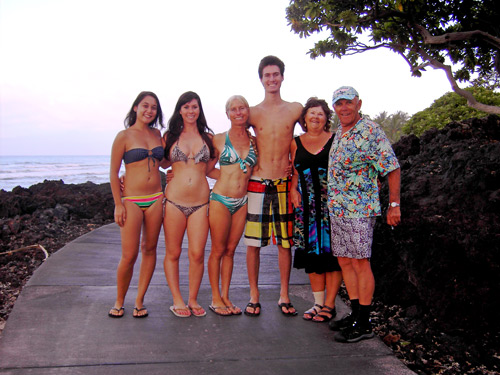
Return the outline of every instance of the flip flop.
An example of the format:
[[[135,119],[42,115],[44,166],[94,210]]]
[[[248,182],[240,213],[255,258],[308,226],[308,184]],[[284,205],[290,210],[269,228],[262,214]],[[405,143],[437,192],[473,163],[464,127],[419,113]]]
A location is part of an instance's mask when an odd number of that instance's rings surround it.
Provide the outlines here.
[[[206,311],[200,306],[201,307],[192,307],[188,305],[188,307],[191,311],[192,315],[193,315],[196,317],[202,317],[206,315]]]
[[[315,304],[313,307],[304,312],[303,319],[307,321],[309,321],[313,320],[314,317],[318,315],[319,311],[322,311],[320,310],[324,307],[318,304]],[[317,307],[318,309],[315,308]]]
[[[176,316],[180,318],[187,318],[191,316],[191,312],[187,305],[185,308],[176,308],[174,305],[170,306],[170,311]],[[187,314],[181,314],[177,311],[186,311],[189,313]]]
[[[244,313],[245,315],[253,317],[259,316],[261,311],[261,307],[260,303],[253,303],[249,302],[246,307]],[[249,312],[248,309],[248,307],[253,308],[254,310],[253,312]],[[260,311],[256,312],[255,312],[258,307]]]
[[[297,311],[289,312],[291,311],[286,312],[282,309],[285,308],[290,309],[295,307],[291,304],[293,303],[279,303],[278,306],[281,312],[286,316],[295,316],[298,314]]]
[[[241,315],[242,313],[241,309],[238,307],[234,305],[230,305],[232,306],[226,306],[229,310],[230,312],[231,310],[232,315]],[[232,311],[234,310],[238,311],[236,312]]]
[[[134,307],[134,311],[133,316],[135,318],[144,318],[148,316],[148,314],[147,310],[145,306],[144,306],[141,308]],[[146,313],[141,315],[138,314],[142,311],[146,311]]]
[[[109,317],[116,318],[120,318],[124,316],[124,307],[123,306],[119,308],[117,308],[113,307],[108,314]],[[116,311],[118,314],[112,314],[111,311]],[[123,311],[123,313],[120,315],[118,315],[121,312],[119,311]]]
[[[217,306],[209,305],[210,310],[214,312],[216,314],[220,316],[231,316],[232,314],[227,308],[226,306]],[[229,313],[223,313],[224,311]]]

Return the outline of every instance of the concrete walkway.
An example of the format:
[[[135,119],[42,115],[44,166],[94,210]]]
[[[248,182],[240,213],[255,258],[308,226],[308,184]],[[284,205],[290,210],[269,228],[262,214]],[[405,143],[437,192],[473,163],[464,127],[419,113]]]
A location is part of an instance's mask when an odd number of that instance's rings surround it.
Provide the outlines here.
[[[118,226],[110,224],[87,234],[70,243],[49,258],[34,274],[17,301],[0,339],[0,374],[108,374],[337,374],[412,374],[378,338],[353,344],[341,344],[333,341],[333,334],[325,324],[304,321],[301,316],[287,317],[281,314],[277,306],[279,294],[279,277],[276,246],[262,248],[260,280],[262,312],[259,317],[235,316],[221,317],[208,310],[211,298],[208,277],[205,273],[198,302],[207,310],[207,317],[182,319],[174,316],[168,309],[172,302],[163,271],[164,246],[163,233],[160,238],[157,268],[145,300],[150,316],[144,319],[133,319],[132,312],[136,290],[139,258],[125,305],[125,316],[120,319],[110,319],[107,314],[115,299],[115,274],[120,255],[120,239]],[[248,301],[249,293],[245,262],[245,247],[241,241],[236,253],[231,293],[232,301],[243,309]],[[313,297],[304,271],[293,270],[291,278],[291,299],[300,314],[311,306]],[[187,297],[187,243],[185,239],[181,263],[181,288]],[[347,308],[338,297],[337,306],[340,317],[347,313]],[[210,240],[206,248],[206,260],[210,250]]]

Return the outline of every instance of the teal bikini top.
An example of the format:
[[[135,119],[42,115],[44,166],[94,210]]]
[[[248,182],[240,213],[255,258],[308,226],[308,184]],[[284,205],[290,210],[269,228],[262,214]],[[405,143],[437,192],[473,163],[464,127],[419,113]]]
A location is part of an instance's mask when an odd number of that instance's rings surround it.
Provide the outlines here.
[[[223,166],[239,163],[241,168],[245,174],[247,171],[247,165],[251,167],[255,166],[257,162],[257,156],[254,149],[252,142],[250,142],[249,152],[247,156],[244,160],[240,158],[233,146],[230,140],[229,136],[229,132],[226,133],[225,145],[223,150],[220,155],[219,162],[220,165]]]

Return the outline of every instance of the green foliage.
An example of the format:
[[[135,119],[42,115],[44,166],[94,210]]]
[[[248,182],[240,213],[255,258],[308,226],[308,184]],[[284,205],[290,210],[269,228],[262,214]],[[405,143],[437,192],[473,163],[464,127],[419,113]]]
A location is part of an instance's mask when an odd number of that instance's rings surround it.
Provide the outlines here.
[[[391,143],[395,143],[401,138],[403,126],[406,124],[410,117],[407,112],[399,111],[393,114],[388,115],[386,111],[382,112],[373,119],[373,121],[380,125],[384,131]]]
[[[368,115],[361,113],[361,116],[372,120],[381,126],[391,143],[395,143],[401,138],[403,126],[406,124],[410,117],[406,112],[400,111],[390,115],[388,115],[386,111],[383,111],[374,118]],[[330,125],[330,131],[335,132],[340,124],[340,122],[336,113],[334,113],[331,120]]]
[[[465,98],[455,93],[450,92],[438,99],[428,108],[413,115],[409,121],[403,126],[403,133],[408,134],[414,134],[419,136],[427,130],[431,128],[436,128],[440,129],[445,127],[448,123],[478,117],[485,117],[487,113],[476,110],[468,106]],[[464,90],[471,92],[475,96],[478,101],[489,105],[500,106],[500,94],[481,87],[471,87]]]
[[[471,82],[473,86],[478,87],[482,87],[491,90],[496,90],[500,89],[500,76],[497,72],[493,71],[488,74],[485,74],[480,76],[476,78]]]
[[[427,64],[443,63],[447,60],[460,67],[454,74],[454,78],[459,81],[469,81],[472,75],[484,76],[499,71],[500,59],[499,53],[500,47],[500,8],[497,0],[327,0],[292,0],[287,8],[287,19],[293,31],[304,38],[316,33],[325,32],[326,38],[317,42],[309,52],[312,58],[329,54],[338,58],[377,48],[388,48],[401,55],[410,66],[413,75],[420,76]],[[441,37],[431,41],[428,37]]]
[[[340,121],[337,114],[334,111],[331,119],[330,122],[330,131],[335,132],[338,128],[340,125]]]

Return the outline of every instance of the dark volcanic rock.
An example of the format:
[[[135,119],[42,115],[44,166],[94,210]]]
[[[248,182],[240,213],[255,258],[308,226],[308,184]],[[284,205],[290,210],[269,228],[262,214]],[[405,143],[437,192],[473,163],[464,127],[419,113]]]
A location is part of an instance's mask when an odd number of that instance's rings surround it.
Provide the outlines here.
[[[11,193],[0,189],[0,218],[11,217],[17,215],[32,214],[37,210],[46,209],[50,208],[55,209],[57,205],[65,207],[68,211],[69,217],[91,219],[100,214],[105,217],[112,217],[114,207],[109,183],[97,185],[91,182],[80,184],[66,184],[62,181],[47,181],[34,185],[27,189],[17,186]]]
[[[439,330],[462,338],[459,345],[451,338],[443,333],[447,345],[470,351],[466,344],[480,340],[483,335],[498,337],[500,328],[499,309],[500,284],[498,279],[500,265],[500,117],[492,115],[483,119],[473,119],[458,123],[451,123],[442,130],[430,129],[419,139],[414,136],[404,137],[393,147],[400,161],[402,173],[401,209],[402,215],[402,224],[393,230],[380,219],[377,223],[374,240],[372,265],[376,280],[376,299],[386,304],[400,305],[403,309],[417,306],[426,317],[425,323],[427,327],[432,323]],[[386,207],[388,200],[388,189],[385,180],[380,200]],[[401,332],[414,333],[408,326],[409,322],[399,322]],[[498,341],[495,347],[489,349],[492,361],[498,355]]]
[[[0,253],[6,253],[0,256],[0,330],[5,319],[8,315],[22,287],[34,271],[41,263],[44,257],[42,251],[35,249],[30,249],[11,253],[7,253],[17,249],[39,244],[45,248],[49,253],[53,253],[70,241],[93,229],[113,221],[114,204],[109,184],[96,185],[90,182],[83,184],[67,185],[60,181],[46,181],[28,188],[16,187],[11,193],[0,189]]]

